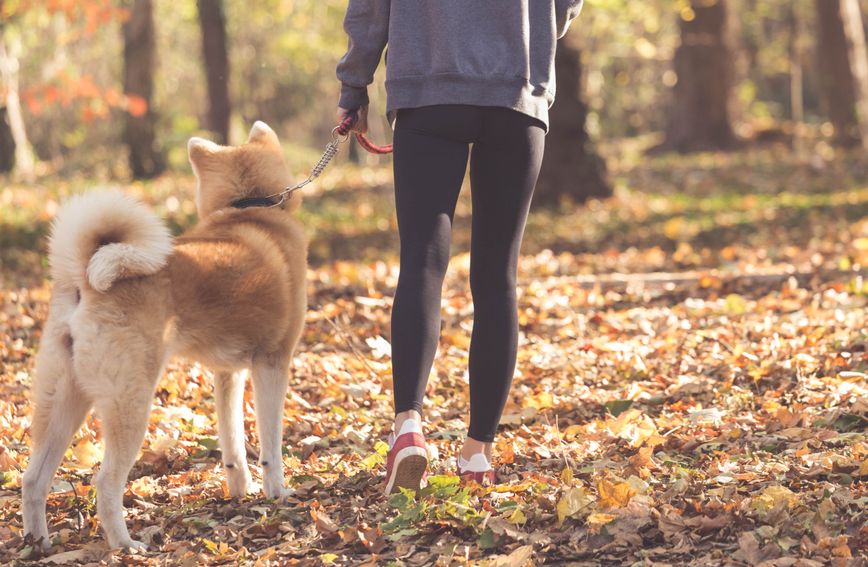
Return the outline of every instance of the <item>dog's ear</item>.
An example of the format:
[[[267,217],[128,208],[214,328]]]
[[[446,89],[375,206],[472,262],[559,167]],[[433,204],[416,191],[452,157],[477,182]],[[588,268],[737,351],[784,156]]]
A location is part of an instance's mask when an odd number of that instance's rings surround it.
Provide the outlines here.
[[[279,141],[275,132],[265,123],[261,121],[256,121],[253,126],[249,134],[248,143],[261,143],[270,144],[279,147]]]
[[[220,151],[221,147],[217,144],[208,140],[198,137],[192,137],[188,143],[188,155],[191,162],[194,165],[200,164],[204,160]]]

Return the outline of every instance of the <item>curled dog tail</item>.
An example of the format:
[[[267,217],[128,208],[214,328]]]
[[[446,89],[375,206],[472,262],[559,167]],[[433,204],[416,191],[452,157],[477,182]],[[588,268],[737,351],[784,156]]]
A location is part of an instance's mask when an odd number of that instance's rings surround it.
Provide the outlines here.
[[[52,228],[49,256],[52,278],[59,284],[74,285],[79,288],[89,287],[101,292],[109,290],[115,281],[126,278],[154,274],[165,266],[172,251],[172,239],[169,231],[152,211],[136,200],[120,192],[94,191],[74,196],[59,211]]]

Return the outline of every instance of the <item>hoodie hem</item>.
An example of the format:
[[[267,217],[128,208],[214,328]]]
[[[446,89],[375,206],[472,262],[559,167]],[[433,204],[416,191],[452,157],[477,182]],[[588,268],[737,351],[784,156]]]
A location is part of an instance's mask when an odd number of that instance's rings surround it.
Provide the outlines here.
[[[554,98],[554,94],[543,87],[531,85],[524,77],[476,77],[449,73],[386,79],[387,101],[387,114],[393,127],[396,114],[399,109],[420,107],[444,104],[462,104],[474,106],[493,106],[509,108],[540,120],[548,131],[548,110]]]

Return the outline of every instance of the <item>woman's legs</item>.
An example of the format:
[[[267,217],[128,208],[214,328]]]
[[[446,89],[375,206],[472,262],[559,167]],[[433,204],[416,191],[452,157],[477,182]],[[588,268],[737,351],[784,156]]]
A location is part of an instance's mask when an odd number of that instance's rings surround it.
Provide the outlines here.
[[[545,133],[541,122],[518,112],[502,108],[486,108],[480,138],[474,145],[471,157],[472,221],[471,265],[470,280],[474,306],[474,316],[469,365],[471,413],[468,438],[461,455],[468,459],[473,453],[485,452],[490,459],[490,447],[508,396],[516,361],[518,330],[516,292],[516,274],[520,245],[533,192],[543,157]]]
[[[474,321],[470,357],[470,386],[471,414],[468,438],[461,454],[466,458],[483,451],[489,459],[491,444],[509,392],[516,359],[517,337],[516,271],[521,240],[534,187],[542,159],[544,144],[543,123],[510,109],[446,105],[399,111],[396,127],[394,161],[396,202],[401,248],[401,268],[392,313],[392,359],[397,433],[406,418],[419,418],[427,380],[439,340],[441,289],[449,258],[452,218],[468,160],[468,143],[474,143],[471,167],[472,201],[471,287],[474,304]]]
[[[458,106],[435,106],[399,111],[394,138],[394,169],[396,204],[400,241],[400,272],[392,313],[392,357],[396,420],[395,431],[399,431],[404,420],[409,417],[419,418],[428,377],[439,340],[441,289],[449,259],[452,219],[466,169],[469,143],[474,124],[479,125],[479,110],[472,107]]]

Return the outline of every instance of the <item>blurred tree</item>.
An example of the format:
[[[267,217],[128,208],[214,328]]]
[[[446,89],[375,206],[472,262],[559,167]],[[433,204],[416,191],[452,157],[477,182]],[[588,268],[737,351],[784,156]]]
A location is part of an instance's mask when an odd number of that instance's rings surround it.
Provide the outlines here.
[[[209,104],[208,109],[208,121],[207,128],[217,134],[217,141],[222,144],[228,144],[231,107],[229,95],[229,68],[226,27],[222,0],[198,0],[197,5],[202,37],[202,50],[207,79]]]
[[[135,178],[149,178],[157,175],[163,170],[163,160],[156,146],[155,135],[155,114],[152,107],[153,79],[156,55],[155,50],[155,36],[152,0],[133,0],[128,20],[123,24],[124,52],[124,93],[145,105],[140,112],[131,112],[126,115],[124,138],[129,150],[129,166]]]
[[[546,151],[535,195],[535,202],[547,205],[557,205],[564,196],[578,202],[583,202],[591,198],[604,198],[612,195],[612,190],[607,180],[605,163],[596,152],[586,129],[588,107],[582,96],[582,66],[580,49],[573,45],[569,35],[559,42],[555,62],[558,85],[556,101],[550,111],[550,129],[547,136]]]
[[[34,177],[34,162],[22,115],[19,94],[19,65],[18,58],[6,46],[6,27],[7,23],[4,2],[0,0],[0,171],[10,171],[14,168],[24,181],[32,181]]]
[[[793,149],[800,154],[804,148],[804,142],[803,138],[805,117],[805,100],[804,93],[805,89],[803,59],[803,18],[800,12],[798,3],[792,3],[790,7],[788,52],[789,52],[790,98],[790,117],[794,125],[793,136]]]
[[[730,119],[730,101],[733,85],[733,57],[727,22],[728,17],[726,0],[689,0],[680,10],[681,45],[675,51],[674,64],[677,80],[673,89],[674,99],[670,112],[663,149],[669,149],[681,152],[728,149],[734,147],[736,142]]]
[[[857,122],[863,148],[868,149],[868,47],[866,47],[866,34],[859,0],[841,0],[841,17],[847,42],[850,69],[853,79]]]
[[[822,78],[823,93],[825,110],[835,129],[835,140],[839,145],[850,146],[859,142],[859,136],[856,112],[855,85],[850,63],[850,57],[841,10],[841,0],[815,0],[818,28],[818,45],[819,65]]]
[[[5,104],[0,106],[0,173],[6,173],[12,171],[14,165],[15,145],[8,119]]]

